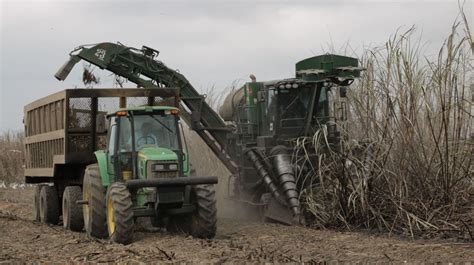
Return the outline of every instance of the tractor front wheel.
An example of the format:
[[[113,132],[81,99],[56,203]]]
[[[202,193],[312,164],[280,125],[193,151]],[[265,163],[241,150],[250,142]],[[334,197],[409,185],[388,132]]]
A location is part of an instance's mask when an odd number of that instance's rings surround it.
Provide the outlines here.
[[[174,216],[171,223],[172,225],[171,229],[177,229],[189,234],[196,238],[209,239],[214,237],[216,233],[217,215],[215,192],[213,185],[197,185],[192,188],[191,193],[191,198],[194,202],[197,210],[190,216]]]
[[[106,221],[105,194],[105,189],[102,184],[99,172],[98,164],[93,164],[86,167],[83,183],[83,200],[87,203],[83,205],[83,219],[86,232],[89,236],[100,238],[105,238],[107,234]]]
[[[107,224],[109,237],[111,241],[125,245],[131,243],[133,239],[134,222],[133,213],[133,205],[130,192],[124,184],[119,182],[116,182],[109,186],[106,197],[107,217]]]
[[[63,220],[63,224],[64,228],[74,231],[78,232],[82,230],[84,226],[83,215],[83,211],[82,206],[77,204],[76,201],[82,200],[82,192],[81,187],[77,186],[67,186],[63,193],[62,208]]]

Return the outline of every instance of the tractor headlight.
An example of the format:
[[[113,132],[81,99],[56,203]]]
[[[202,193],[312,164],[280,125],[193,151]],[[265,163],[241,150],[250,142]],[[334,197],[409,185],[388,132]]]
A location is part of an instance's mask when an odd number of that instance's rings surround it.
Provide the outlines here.
[[[168,164],[154,164],[152,168],[154,172],[155,171],[177,171],[178,169],[178,165],[174,163],[170,163]]]
[[[153,161],[148,161],[147,164],[147,169],[146,178],[152,179],[163,178],[172,178],[179,177],[180,173],[178,170],[179,169],[179,165],[178,161],[174,160],[155,160]]]
[[[165,165],[161,164],[155,164],[153,168],[154,171],[161,171],[165,170]]]

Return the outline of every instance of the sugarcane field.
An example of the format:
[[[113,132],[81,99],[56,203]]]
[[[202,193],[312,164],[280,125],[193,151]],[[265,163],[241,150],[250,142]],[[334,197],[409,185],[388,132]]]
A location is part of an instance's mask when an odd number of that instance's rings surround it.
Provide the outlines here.
[[[474,260],[474,1],[432,1],[342,1],[268,1],[262,0],[138,1],[0,0],[1,17],[0,64],[0,264],[101,263],[304,263],[452,263],[471,264]]]

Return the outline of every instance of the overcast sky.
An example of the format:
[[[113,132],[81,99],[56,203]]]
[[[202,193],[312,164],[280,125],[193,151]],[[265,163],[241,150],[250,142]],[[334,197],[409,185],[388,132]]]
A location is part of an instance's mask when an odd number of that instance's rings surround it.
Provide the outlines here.
[[[386,0],[374,1],[224,1],[34,1],[0,1],[1,17],[1,44],[0,131],[22,129],[23,106],[34,100],[65,88],[82,87],[82,65],[78,64],[65,82],[56,81],[53,75],[68,58],[68,53],[77,45],[101,42],[120,42],[129,46],[139,47],[147,45],[160,51],[159,59],[172,68],[180,70],[197,89],[204,91],[212,87],[219,91],[236,80],[247,81],[249,74],[254,73],[258,80],[269,80],[294,76],[294,65],[297,61],[327,51],[329,46],[339,50],[348,42],[356,52],[362,51],[363,47],[381,45],[399,28],[408,29],[412,24],[417,26],[427,46],[427,53],[434,53],[442,44],[459,12],[457,0],[431,1]],[[112,87],[112,77],[106,73],[102,75],[100,87]],[[472,21],[473,7],[472,0],[466,0],[465,11]]]

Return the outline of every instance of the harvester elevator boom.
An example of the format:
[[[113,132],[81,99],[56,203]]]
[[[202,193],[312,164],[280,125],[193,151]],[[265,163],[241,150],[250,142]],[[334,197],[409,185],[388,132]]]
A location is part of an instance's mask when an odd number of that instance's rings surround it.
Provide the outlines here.
[[[219,116],[206,102],[204,98],[190,83],[184,76],[177,71],[169,68],[163,63],[155,59],[159,52],[151,48],[144,46],[140,49],[133,48],[113,43],[100,43],[93,45],[80,46],[70,53],[70,59],[59,70],[55,76],[58,80],[65,80],[68,75],[76,63],[82,59],[102,69],[105,69],[117,75],[125,78],[143,88],[153,88],[176,87],[180,87],[180,97],[185,106],[181,108],[181,115],[185,121],[205,142],[233,175],[238,172],[238,167],[226,151],[225,148],[227,135],[229,131],[224,122]]]

